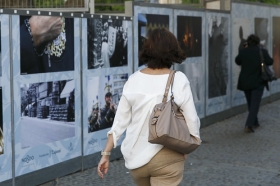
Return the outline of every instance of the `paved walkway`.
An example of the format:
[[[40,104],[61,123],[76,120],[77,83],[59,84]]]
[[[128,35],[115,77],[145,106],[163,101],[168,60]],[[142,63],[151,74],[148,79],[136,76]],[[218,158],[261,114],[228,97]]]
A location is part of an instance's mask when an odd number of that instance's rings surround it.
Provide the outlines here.
[[[201,128],[201,137],[203,141],[202,146],[188,157],[185,163],[185,168],[184,177],[181,185],[184,186],[280,186],[280,180],[280,101],[275,102],[262,106],[259,113],[260,128],[256,129],[252,134],[244,133],[244,123],[248,112],[240,114],[226,120],[218,122],[207,127]],[[110,163],[110,168],[108,173],[104,180],[100,179],[97,175],[96,171],[96,167],[69,175],[41,185],[42,186],[51,186],[55,185],[62,186],[134,186],[133,182],[127,170],[124,166],[123,159]]]

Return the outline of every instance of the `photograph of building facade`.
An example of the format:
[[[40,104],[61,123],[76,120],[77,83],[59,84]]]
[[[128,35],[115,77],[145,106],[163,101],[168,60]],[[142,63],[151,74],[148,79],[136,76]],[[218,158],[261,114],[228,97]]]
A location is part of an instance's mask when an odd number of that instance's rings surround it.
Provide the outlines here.
[[[21,149],[39,145],[70,138],[75,136],[75,109],[74,80],[61,80],[63,81],[44,82],[40,83],[26,84],[21,84],[21,119],[20,123],[21,131]]]
[[[66,122],[75,121],[74,110],[75,110],[74,105],[74,80],[67,81],[66,79],[62,81],[44,82],[42,83],[26,84],[21,87],[21,110],[22,116],[35,117],[43,119],[48,118],[52,120],[64,121]]]

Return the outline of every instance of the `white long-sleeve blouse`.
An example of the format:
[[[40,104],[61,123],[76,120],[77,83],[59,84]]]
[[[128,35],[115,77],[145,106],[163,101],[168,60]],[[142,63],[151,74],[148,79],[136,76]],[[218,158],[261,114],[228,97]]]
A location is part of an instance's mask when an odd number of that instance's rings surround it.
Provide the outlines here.
[[[125,166],[129,169],[136,169],[148,163],[158,151],[162,149],[162,145],[148,143],[149,128],[148,123],[153,107],[157,104],[162,102],[164,92],[168,77],[168,74],[158,75],[153,75],[145,74],[140,71],[137,71],[131,75],[124,86],[122,96],[119,103],[113,125],[108,134],[112,134],[114,143],[114,149],[117,145],[117,141],[126,129],[126,134],[121,146],[121,151],[125,160]],[[190,133],[200,139],[200,135],[199,131],[200,127],[200,121],[195,108],[191,91],[190,84],[187,78],[183,72],[176,72],[172,89],[175,103],[183,110],[183,114],[187,123]],[[169,89],[168,99],[169,101],[171,93]]]

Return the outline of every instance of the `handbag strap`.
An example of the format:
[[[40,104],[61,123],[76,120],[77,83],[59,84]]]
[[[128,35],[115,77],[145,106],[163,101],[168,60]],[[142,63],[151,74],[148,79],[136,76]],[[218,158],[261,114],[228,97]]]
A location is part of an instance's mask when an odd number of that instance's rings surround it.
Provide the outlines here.
[[[166,102],[167,100],[168,93],[169,91],[170,86],[171,88],[172,95],[173,97],[172,87],[174,79],[175,74],[176,72],[175,70],[171,70],[169,74],[169,75],[166,86],[163,99],[162,102]]]
[[[264,59],[262,49],[263,48],[259,47],[259,51],[261,59],[261,63],[264,63]]]

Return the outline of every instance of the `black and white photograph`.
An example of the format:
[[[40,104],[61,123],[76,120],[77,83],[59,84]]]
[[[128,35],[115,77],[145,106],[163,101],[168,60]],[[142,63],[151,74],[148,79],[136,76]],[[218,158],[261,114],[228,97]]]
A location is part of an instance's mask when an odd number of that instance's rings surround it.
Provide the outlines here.
[[[181,48],[186,52],[188,58],[191,57],[198,57],[202,55],[202,17],[184,16],[177,16],[177,38]]]
[[[118,104],[121,97],[124,85],[128,78],[128,74],[126,73],[124,74],[117,74],[104,76],[94,77],[90,77],[88,80],[88,104],[89,102],[88,109],[88,133],[89,133],[109,128],[111,128],[114,120],[115,114],[117,110]]]
[[[229,24],[229,19],[226,17],[216,16],[212,16],[208,18],[208,39],[209,43],[208,50],[208,75],[209,73],[208,82],[208,99],[226,95],[227,91],[228,82],[229,76],[228,62],[229,52],[229,32],[228,28]]]
[[[88,37],[88,69],[109,68],[114,67],[118,67],[127,66],[128,62],[127,58],[128,52],[128,21],[116,19],[88,19],[88,31],[87,29]]]
[[[60,81],[46,82],[27,84],[21,84],[20,88],[21,94],[21,119],[20,123],[21,129],[21,147],[26,148],[34,146],[51,142],[57,141],[75,136],[75,83],[73,79],[69,80],[64,80]]]
[[[3,124],[3,111],[2,106],[3,108],[2,102],[2,98],[3,100],[2,95],[2,87],[0,87],[0,155],[3,154],[4,154],[4,139]]]
[[[260,43],[264,48],[268,49],[268,20],[267,18],[256,18],[254,19],[255,27],[255,33],[260,39]]]
[[[145,41],[148,37],[149,33],[154,29],[157,28],[165,28],[169,30],[169,15],[165,15],[149,14],[140,14],[139,12],[138,17],[138,54],[139,54]],[[139,67],[146,64],[143,61],[139,60],[138,64],[138,68]]]
[[[274,73],[277,78],[280,78],[280,17],[273,17],[273,57],[274,61],[273,66]]]
[[[21,75],[41,73],[57,72],[68,71],[74,71],[74,18],[69,18],[50,16],[34,16],[29,17],[25,16],[20,16],[20,65]]]
[[[196,103],[201,101],[205,98],[202,97],[204,90],[202,84],[204,84],[203,79],[206,78],[202,75],[203,69],[203,64],[201,63],[187,63],[185,64],[175,65],[175,70],[181,71],[182,72],[186,74],[190,83],[194,103]]]

